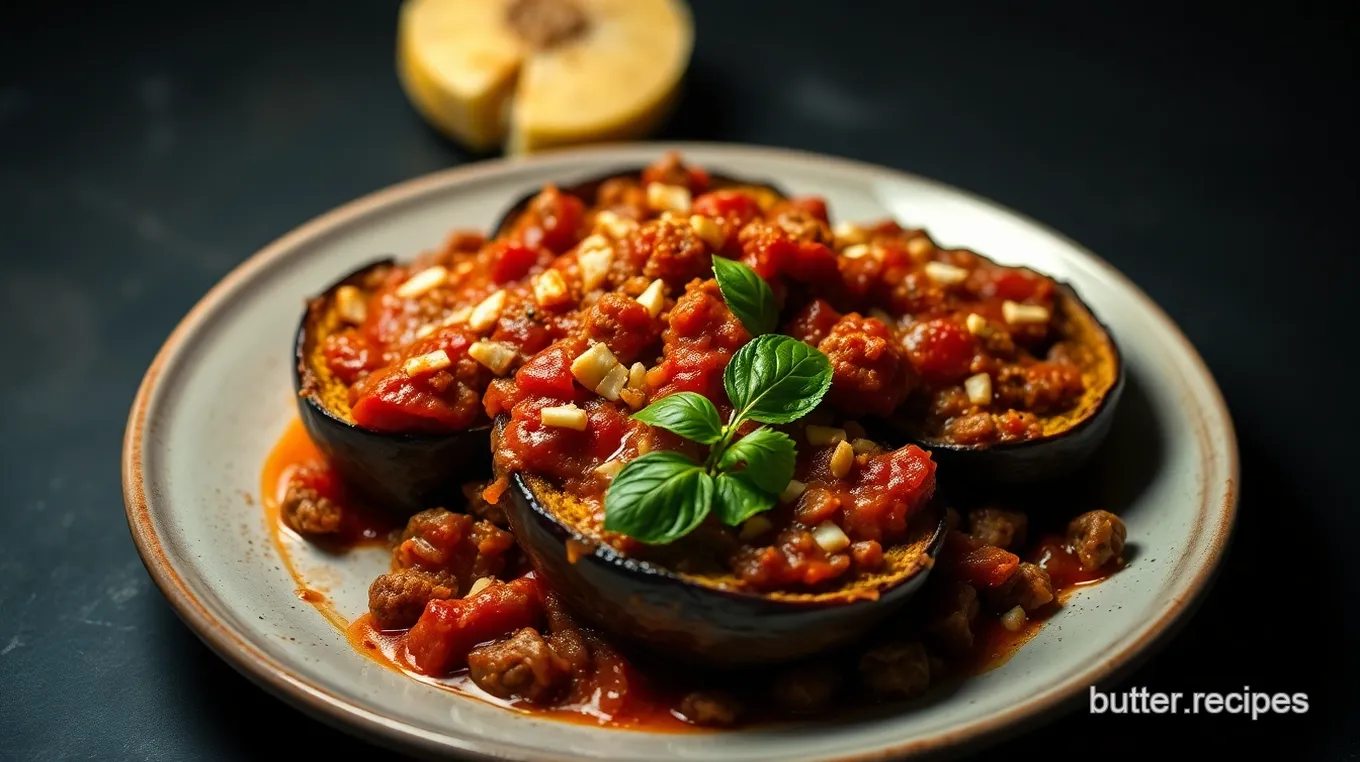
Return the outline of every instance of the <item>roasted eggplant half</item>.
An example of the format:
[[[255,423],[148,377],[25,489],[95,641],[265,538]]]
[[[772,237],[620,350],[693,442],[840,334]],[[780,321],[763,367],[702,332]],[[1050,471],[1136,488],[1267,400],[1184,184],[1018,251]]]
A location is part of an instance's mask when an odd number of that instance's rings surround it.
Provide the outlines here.
[[[904,438],[930,451],[950,487],[965,491],[981,488],[1034,486],[1071,474],[1099,448],[1110,430],[1125,383],[1125,370],[1121,353],[1110,331],[1103,325],[1070,285],[1059,282],[1055,293],[1053,326],[1057,338],[1079,349],[1084,391],[1078,403],[1069,410],[1039,417],[1043,434],[1031,439],[982,445],[965,445],[926,435],[919,426],[919,419],[888,422],[889,438]]]
[[[362,496],[384,510],[407,514],[460,499],[459,486],[466,481],[483,478],[490,472],[490,425],[444,434],[375,432],[355,425],[349,413],[348,388],[328,371],[320,350],[325,337],[342,325],[343,319],[336,295],[344,285],[366,290],[378,284],[394,260],[386,258],[366,266],[341,279],[320,295],[309,301],[296,335],[294,380],[300,416],[309,436],[344,480]]]
[[[720,578],[686,574],[622,555],[610,546],[568,524],[561,518],[580,510],[571,503],[577,499],[533,474],[509,474],[509,485],[500,499],[518,542],[541,577],[585,621],[633,645],[697,664],[742,667],[784,662],[847,644],[898,610],[923,586],[946,534],[943,508],[934,503],[911,521],[907,541],[885,551],[885,571],[847,588],[825,593],[754,593],[723,586]]]
[[[790,196],[785,191],[766,181],[740,180],[724,174],[710,174],[707,191],[742,189],[750,192],[762,206],[767,207]],[[640,181],[645,167],[626,167],[559,186],[562,191],[578,197],[589,206],[594,206],[601,187],[608,181],[619,179]],[[541,193],[540,188],[523,196],[504,211],[493,229],[492,237],[500,236],[512,230],[519,219]]]

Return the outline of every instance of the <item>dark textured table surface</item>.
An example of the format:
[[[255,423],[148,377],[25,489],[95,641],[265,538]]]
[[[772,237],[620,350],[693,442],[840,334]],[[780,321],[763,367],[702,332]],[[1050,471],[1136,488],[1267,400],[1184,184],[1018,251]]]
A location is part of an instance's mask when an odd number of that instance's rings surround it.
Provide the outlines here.
[[[1356,601],[1360,578],[1351,540],[1360,529],[1354,490],[1355,367],[1342,353],[1355,350],[1356,244],[1354,21],[1336,4],[1218,11],[1191,5],[1091,15],[1086,3],[1038,3],[1042,11],[967,4],[696,1],[697,45],[689,94],[663,137],[772,144],[834,153],[922,173],[996,199],[1069,234],[1129,274],[1178,321],[1217,375],[1239,430],[1243,471],[1240,530],[1215,590],[1182,635],[1126,682],[1154,690],[1307,691],[1313,708],[1303,716],[1091,717],[1082,709],[987,754],[993,758],[1045,748],[1054,758],[1148,759],[1180,749],[1225,758],[1280,749],[1299,759],[1357,757]],[[230,267],[295,225],[371,189],[472,159],[425,128],[403,99],[393,75],[394,2],[145,3],[22,3],[0,12],[0,336],[7,365],[0,379],[4,435],[0,440],[0,759],[254,759],[284,736],[298,737],[322,758],[359,749],[358,743],[270,698],[213,656],[178,619],[148,578],[128,536],[120,493],[119,456],[125,416],[143,370],[176,321]]]

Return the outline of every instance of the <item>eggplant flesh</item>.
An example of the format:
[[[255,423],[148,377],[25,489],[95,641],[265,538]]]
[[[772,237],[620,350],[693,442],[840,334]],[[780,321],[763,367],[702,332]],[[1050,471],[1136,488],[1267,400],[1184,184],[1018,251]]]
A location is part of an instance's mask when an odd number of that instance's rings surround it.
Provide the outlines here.
[[[1058,286],[1057,305],[1082,333],[1081,340],[1109,369],[1104,387],[1088,393],[1098,397],[1084,402],[1082,415],[1059,429],[1030,440],[982,445],[963,445],[925,436],[911,424],[901,421],[877,421],[874,427],[883,430],[888,438],[904,439],[930,451],[942,474],[960,491],[970,491],[969,487],[1029,487],[1045,484],[1072,474],[1098,450],[1110,431],[1125,384],[1126,375],[1122,356],[1113,336],[1071,286],[1060,282]]]
[[[789,661],[849,644],[902,608],[923,586],[945,537],[944,510],[935,503],[912,519],[907,542],[888,551],[894,572],[875,585],[876,597],[857,595],[848,591],[817,594],[770,593],[759,594],[715,587],[701,580],[625,556],[560,522],[550,505],[570,497],[536,476],[517,473],[509,475],[505,509],[513,533],[538,573],[564,602],[586,621],[626,643],[687,662],[709,666],[752,667]]]
[[[563,192],[579,197],[589,206],[593,206],[600,187],[608,180],[620,178],[640,179],[645,167],[623,167],[616,170],[558,186]],[[717,190],[742,188],[755,190],[765,195],[767,201],[786,199],[790,196],[782,189],[768,181],[741,180],[719,173],[710,173],[708,190]],[[542,190],[537,189],[524,195],[506,209],[502,214],[493,229],[493,236],[498,237],[512,230],[516,222]]]
[[[446,434],[376,432],[360,427],[327,405],[321,390],[329,377],[325,369],[313,367],[314,347],[324,339],[326,314],[333,308],[334,293],[343,285],[363,286],[379,270],[393,266],[392,258],[372,262],[341,279],[309,303],[296,333],[294,381],[300,418],[310,438],[344,482],[377,509],[406,516],[426,508],[453,504],[461,500],[461,484],[486,477],[490,470],[490,425]]]

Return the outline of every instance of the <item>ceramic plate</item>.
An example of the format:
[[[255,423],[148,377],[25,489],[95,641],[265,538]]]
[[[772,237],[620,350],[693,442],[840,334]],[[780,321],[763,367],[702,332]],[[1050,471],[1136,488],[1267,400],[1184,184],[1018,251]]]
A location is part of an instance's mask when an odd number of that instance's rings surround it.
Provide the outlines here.
[[[416,179],[353,202],[303,226],[250,258],[213,289],[178,326],[149,368],[131,411],[124,448],[124,487],[130,527],[149,572],[186,622],[221,656],[262,685],[304,710],[386,743],[419,752],[472,757],[589,760],[855,760],[905,756],[990,741],[1082,700],[1092,684],[1113,680],[1184,622],[1210,584],[1230,534],[1236,505],[1237,457],[1231,422],[1215,382],[1190,344],[1161,310],[1123,275],[1070,240],[989,201],[910,174],[828,157],[738,146],[636,144],[551,154],[528,160],[488,162]],[[259,506],[261,464],[295,413],[290,374],[293,334],[305,297],[381,253],[406,258],[439,245],[452,227],[487,227],[511,201],[540,186],[650,161],[672,147],[709,170],[775,181],[794,193],[824,194],[836,219],[892,218],[927,228],[942,245],[972,248],[1003,263],[1028,265],[1072,283],[1110,328],[1123,350],[1130,378],[1110,437],[1088,472],[1105,507],[1122,515],[1128,527],[1131,563],[1110,580],[1079,592],[1005,665],[908,706],[842,721],[725,733],[664,735],[563,723],[518,714],[411,679],[358,655],[324,613],[300,603]],[[302,576],[329,595],[331,613],[346,620],[365,610],[367,585],[388,563],[382,550],[330,557],[302,545],[290,549]]]

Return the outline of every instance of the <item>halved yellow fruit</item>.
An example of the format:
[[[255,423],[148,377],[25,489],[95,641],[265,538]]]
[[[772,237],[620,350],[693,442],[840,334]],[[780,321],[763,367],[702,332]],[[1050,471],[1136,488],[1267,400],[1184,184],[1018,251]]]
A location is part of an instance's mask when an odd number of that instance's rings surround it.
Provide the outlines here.
[[[689,63],[693,41],[693,20],[683,0],[404,0],[399,19],[397,66],[402,85],[417,110],[440,131],[477,152],[502,146],[512,155],[577,143],[633,139],[650,133],[669,113]]]

